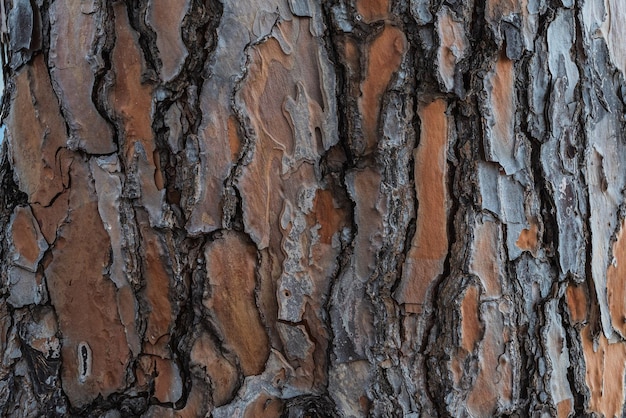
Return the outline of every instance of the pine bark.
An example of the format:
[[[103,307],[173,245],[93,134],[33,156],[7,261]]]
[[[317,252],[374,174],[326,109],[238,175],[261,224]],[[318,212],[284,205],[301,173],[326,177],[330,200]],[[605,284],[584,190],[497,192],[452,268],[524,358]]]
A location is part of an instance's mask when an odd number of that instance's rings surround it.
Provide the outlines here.
[[[0,6],[5,88],[2,111],[5,132],[0,161],[0,416],[185,417],[357,417],[624,416],[626,366],[626,210],[625,202],[626,10],[621,0],[168,0],[2,0]]]

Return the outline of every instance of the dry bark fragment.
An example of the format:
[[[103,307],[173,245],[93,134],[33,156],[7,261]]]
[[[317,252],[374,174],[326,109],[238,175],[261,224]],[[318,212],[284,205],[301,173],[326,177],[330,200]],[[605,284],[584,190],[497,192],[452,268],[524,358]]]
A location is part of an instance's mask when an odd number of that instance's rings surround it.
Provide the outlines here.
[[[619,23],[626,12],[623,2],[616,0],[608,0],[603,2],[585,2],[583,9],[583,19],[590,33],[599,33],[594,29],[599,29],[607,45],[612,63],[624,74],[626,74],[626,53],[624,50],[622,41],[626,35],[624,26]]]
[[[161,240],[160,236],[147,225],[145,213],[138,212],[138,219],[142,245],[144,249],[143,264],[145,287],[143,295],[149,308],[149,313],[146,319],[147,323],[144,340],[144,351],[147,344],[154,346],[153,350],[158,350],[153,353],[167,357],[167,353],[160,350],[169,343],[171,327],[175,319],[172,304],[170,300],[170,284],[171,270],[168,264],[168,258]]]
[[[419,204],[418,209],[416,230],[406,262],[401,284],[397,291],[398,302],[406,304],[408,311],[420,313],[429,287],[443,271],[443,266],[448,249],[447,219],[448,209],[448,195],[446,182],[447,170],[447,160],[448,117],[446,113],[446,101],[439,99],[429,104],[421,106],[418,112],[422,123],[419,145],[414,153],[415,163],[415,188]]]
[[[385,202],[381,194],[381,175],[375,168],[366,168],[361,170],[353,170],[346,174],[346,184],[351,199],[355,202],[354,215],[354,222],[360,226],[358,233],[354,239],[353,245],[354,249],[349,265],[345,266],[333,289],[334,293],[332,297],[342,300],[342,307],[337,306],[331,307],[331,318],[333,322],[335,354],[339,363],[350,362],[366,358],[366,350],[374,341],[373,308],[369,299],[364,297],[365,293],[365,285],[373,273],[375,267],[374,260],[382,245],[383,215],[386,211]]]
[[[547,325],[544,329],[544,333],[543,337],[545,345],[546,355],[550,369],[549,373],[550,377],[549,392],[551,396],[551,400],[556,407],[560,416],[566,416],[574,412],[573,409],[574,400],[567,372],[571,365],[570,360],[569,349],[566,336],[566,331],[562,325],[563,321],[560,313],[557,299],[553,299],[545,306],[545,312]]]
[[[155,147],[152,129],[152,94],[153,88],[149,84],[142,82],[145,69],[142,53],[138,43],[138,36],[130,26],[126,3],[118,2],[113,5],[116,41],[112,51],[112,70],[115,75],[115,80],[109,92],[109,103],[113,108],[113,112],[121,127],[122,154],[127,164],[131,162],[135,151],[135,143],[139,141],[142,145],[149,163],[154,166],[154,153]]]
[[[238,381],[238,375],[237,368],[226,358],[221,354],[213,342],[207,334],[202,333],[194,343],[191,351],[191,355],[190,359],[193,366],[201,369],[203,374],[209,377],[210,382],[212,401],[213,405],[217,407],[221,406],[229,402],[233,398]]]
[[[626,337],[626,288],[622,279],[626,276],[626,244],[624,241],[624,229],[626,225],[623,221],[612,250],[613,260],[607,270],[607,289],[608,293],[607,297],[614,330],[616,330],[622,337]]]
[[[484,288],[485,296],[494,297],[499,297],[502,293],[501,278],[506,274],[502,270],[502,251],[500,244],[502,240],[501,233],[501,229],[494,220],[486,219],[482,219],[482,222],[477,223],[474,232],[475,236],[470,271],[479,277]]]
[[[36,272],[41,259],[48,246],[41,232],[38,224],[32,213],[30,207],[17,206],[14,211],[8,230],[8,237],[9,241],[12,245],[12,249],[10,259],[14,264],[32,272]]]
[[[228,121],[234,114],[231,108],[232,93],[237,79],[243,75],[244,64],[246,60],[246,47],[251,40],[260,39],[268,34],[276,21],[275,11],[287,9],[287,5],[282,2],[273,1],[269,3],[260,1],[244,2],[231,0],[223,3],[223,11],[216,34],[223,42],[218,42],[216,48],[207,63],[206,68],[211,75],[201,86],[199,102],[202,118],[198,131],[199,152],[198,171],[195,183],[196,188],[192,203],[185,208],[189,213],[186,229],[192,234],[211,232],[221,227],[223,211],[221,201],[224,189],[223,181],[228,177],[232,163],[228,135],[223,134],[229,132]]]
[[[484,327],[481,323],[479,317],[479,289],[475,286],[468,287],[461,303],[462,325],[462,339],[461,346],[469,353],[473,352],[478,342],[482,339],[482,335],[484,331]]]
[[[567,288],[566,297],[570,318],[574,324],[582,324],[586,322],[588,318],[588,305],[589,295],[585,288],[581,285],[570,284]]]
[[[150,387],[153,391],[153,395],[160,403],[173,403],[178,401],[182,395],[182,382],[179,368],[177,364],[173,361],[156,356],[140,356],[138,362],[140,366],[141,370],[136,372],[142,381],[141,385]]]
[[[164,82],[168,82],[176,77],[180,71],[188,54],[187,50],[182,38],[181,27],[182,22],[189,8],[190,0],[177,0],[164,3],[152,0],[148,3],[147,21],[156,33],[157,37],[156,44],[159,51],[159,55],[162,65],[160,72],[161,77]]]
[[[379,121],[379,115],[383,96],[386,91],[392,76],[398,69],[407,47],[405,34],[398,28],[386,25],[381,33],[372,41],[367,50],[367,71],[361,84],[362,95],[359,104],[362,117],[365,144],[362,153],[366,155],[375,151],[378,145],[379,137],[378,133]]]
[[[9,293],[7,302],[14,307],[21,307],[31,304],[37,304],[46,302],[47,296],[42,274],[38,271],[40,261],[49,247],[44,238],[29,206],[17,206],[11,217],[7,233],[8,250],[7,259],[9,263],[7,270],[7,286]]]
[[[590,392],[588,410],[603,414],[607,417],[617,417],[622,415],[624,404],[624,379],[626,363],[623,361],[626,356],[626,346],[623,341],[611,342],[606,339],[604,335],[600,335],[596,341],[590,333],[590,326],[585,326],[580,335],[584,354],[586,375],[585,380]]]
[[[68,146],[73,149],[80,149],[93,154],[105,154],[115,152],[117,147],[113,140],[113,129],[100,114],[92,100],[95,78],[95,72],[103,67],[102,59],[98,50],[104,38],[102,24],[107,18],[104,4],[99,0],[91,0],[78,2],[70,0],[62,0],[53,2],[49,9],[50,21],[50,45],[49,64],[54,88],[60,100],[63,111],[70,129],[68,142]]]
[[[446,91],[451,91],[455,88],[457,70],[456,66],[458,62],[465,58],[469,44],[465,32],[464,24],[456,21],[448,7],[443,7],[437,15],[437,30],[440,41],[439,49],[437,54],[438,76]]]
[[[233,232],[224,232],[221,238],[217,239],[206,246],[205,253],[207,269],[207,278],[209,286],[207,293],[203,300],[203,304],[209,309],[224,339],[225,345],[237,355],[243,372],[245,376],[260,374],[263,370],[269,353],[268,338],[258,312],[255,301],[255,283],[256,253],[255,248],[240,235]]]
[[[389,16],[389,8],[390,4],[389,0],[356,0],[356,8],[364,22],[370,23],[376,20],[381,20]]]
[[[509,175],[514,174],[524,165],[515,134],[515,88],[514,84],[515,78],[515,73],[513,62],[501,53],[492,73],[485,80],[485,90],[490,93],[490,102],[486,112],[490,116],[486,117],[486,132],[485,151],[487,160],[499,163]]]
[[[76,156],[73,160],[70,172],[72,186],[69,199],[70,214],[67,223],[61,227],[52,252],[52,260],[45,270],[52,304],[59,319],[59,328],[62,334],[62,377],[63,387],[72,405],[79,407],[91,403],[98,395],[107,396],[122,389],[126,383],[126,367],[130,358],[128,343],[117,310],[110,308],[117,306],[115,286],[103,273],[109,263],[110,242],[99,215],[95,191],[91,185],[88,164],[80,157]]]
[[[250,73],[255,76],[245,78],[237,97],[255,133],[253,149],[238,181],[237,188],[241,192],[244,227],[258,247],[269,254],[262,259],[261,270],[270,274],[261,276],[262,296],[260,306],[265,317],[287,321],[277,326],[272,323],[273,344],[284,347],[286,357],[292,364],[298,378],[291,383],[301,388],[320,387],[325,384],[326,377],[324,352],[327,345],[328,333],[323,324],[323,303],[330,286],[330,279],[337,267],[335,260],[339,251],[339,231],[345,224],[345,212],[321,184],[319,164],[324,152],[337,142],[336,128],[337,120],[331,111],[334,105],[334,81],[329,70],[330,62],[318,37],[314,36],[316,29],[311,18],[294,18],[276,25],[271,37],[251,50]],[[267,262],[276,263],[281,267],[268,269]],[[304,321],[307,327],[297,326]]]
[[[66,135],[64,121],[60,114],[60,109],[52,88],[43,55],[39,55],[32,60],[32,64],[22,68],[15,78],[15,98],[6,122],[9,137],[15,138],[10,142],[11,156],[19,188],[28,195],[29,202],[41,204],[47,206],[63,189],[63,183],[60,162],[57,158],[57,151],[65,145]]]
[[[504,322],[504,315],[501,310],[506,302],[499,303],[495,302],[484,302],[481,306],[481,318],[485,325],[485,333],[478,352],[479,358],[479,373],[467,400],[467,406],[470,412],[478,416],[491,416],[498,411],[507,410],[511,405],[513,392],[513,373],[510,355],[507,348],[512,336],[510,331]]]

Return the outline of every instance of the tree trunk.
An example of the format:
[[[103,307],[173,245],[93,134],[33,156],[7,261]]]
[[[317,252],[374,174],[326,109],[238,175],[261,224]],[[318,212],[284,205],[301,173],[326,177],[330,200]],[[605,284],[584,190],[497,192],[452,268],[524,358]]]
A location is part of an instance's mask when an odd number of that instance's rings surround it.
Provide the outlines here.
[[[2,0],[1,6],[6,88],[2,113],[6,131],[0,165],[0,412],[3,416],[358,417],[622,416],[626,410],[626,274],[625,135],[626,9],[622,0],[329,0],[133,0]]]

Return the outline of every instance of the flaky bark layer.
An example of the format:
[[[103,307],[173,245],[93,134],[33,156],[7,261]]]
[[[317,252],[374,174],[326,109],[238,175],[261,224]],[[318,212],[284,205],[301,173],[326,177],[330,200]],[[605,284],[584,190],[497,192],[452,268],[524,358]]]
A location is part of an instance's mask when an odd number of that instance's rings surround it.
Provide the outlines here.
[[[138,1],[4,0],[2,6],[6,87],[0,177],[0,412],[2,416],[139,416],[148,417],[407,416],[622,416],[625,409],[626,320],[624,206],[626,51],[622,43],[626,10],[620,0],[481,0],[440,2],[429,0],[206,0]]]

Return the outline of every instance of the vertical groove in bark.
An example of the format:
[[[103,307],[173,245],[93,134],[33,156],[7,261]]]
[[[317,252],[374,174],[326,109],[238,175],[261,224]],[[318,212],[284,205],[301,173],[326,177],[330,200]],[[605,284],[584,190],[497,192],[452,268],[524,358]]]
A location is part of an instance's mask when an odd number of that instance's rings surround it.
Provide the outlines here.
[[[136,1],[4,0],[1,9],[7,80],[4,102],[6,133],[0,165],[0,414],[8,416],[356,416],[623,416],[626,306],[621,278],[625,256],[624,110],[626,54],[620,42],[625,11],[620,1],[475,0],[466,2],[408,0]]]

